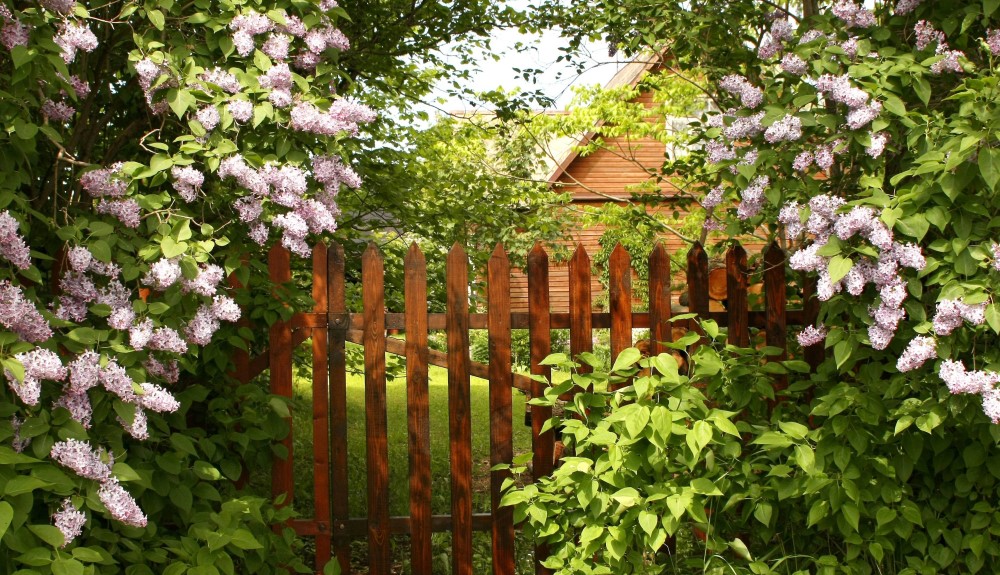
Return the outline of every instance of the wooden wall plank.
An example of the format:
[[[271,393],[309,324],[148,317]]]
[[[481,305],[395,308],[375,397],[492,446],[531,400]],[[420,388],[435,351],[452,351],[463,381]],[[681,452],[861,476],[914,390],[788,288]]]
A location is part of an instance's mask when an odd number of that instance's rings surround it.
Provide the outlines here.
[[[385,337],[384,267],[382,257],[375,245],[371,244],[364,252],[362,258],[362,295],[365,324],[364,332],[367,481],[369,575],[389,575],[391,568],[391,548],[389,518],[389,481],[387,435]]]
[[[734,245],[728,250],[726,260],[727,310],[729,314],[728,341],[735,346],[748,347],[750,343],[749,324],[748,284],[747,253],[741,245]]]
[[[404,262],[404,287],[406,330],[405,350],[406,354],[409,455],[409,496],[412,531],[410,543],[411,547],[411,568],[414,573],[430,573],[432,568],[431,523],[431,483],[428,360],[429,352],[427,322],[428,307],[427,300],[427,275],[425,258],[414,242],[409,249]]]
[[[279,320],[272,325],[269,332],[270,393],[292,398],[292,339],[290,322]],[[284,496],[283,505],[291,504],[294,491],[293,466],[293,440],[290,416],[286,421],[288,425],[289,433],[281,442],[287,451],[287,457],[283,459],[276,459],[272,470],[272,493],[274,497]],[[269,278],[277,287],[291,281],[290,252],[276,243],[269,252],[268,257]],[[283,290],[274,295],[281,299]]]
[[[672,341],[670,318],[671,318],[671,295],[670,260],[668,252],[662,242],[657,242],[649,257],[649,310],[650,352],[651,356],[655,356],[665,350],[659,343]]]
[[[452,563],[454,575],[472,575],[472,543],[471,530],[467,527],[471,524],[472,506],[471,477],[472,473],[471,450],[471,413],[469,359],[468,258],[463,248],[456,243],[448,254],[446,271],[449,402],[450,445],[452,482],[451,507],[454,526],[452,533]]]
[[[510,464],[513,458],[512,369],[510,316],[510,262],[502,246],[498,243],[488,263],[487,282],[489,368],[490,435],[490,459],[491,467],[501,464]],[[493,575],[515,575],[515,562],[513,507],[500,507],[502,482],[511,476],[509,471],[491,471],[490,493],[491,497]]]
[[[328,325],[330,428],[331,498],[331,518],[333,526],[338,526],[349,517],[348,451],[346,371],[346,340],[350,321],[345,317],[331,319]],[[346,314],[345,254],[342,245],[334,243],[327,252],[327,303],[330,314]],[[340,528],[333,530],[334,550],[343,574],[350,575],[350,541]]]
[[[328,331],[326,326],[311,329],[313,361],[313,463],[314,489],[314,517],[318,520],[327,521],[331,520],[330,503],[330,436],[329,431],[330,415],[328,371]],[[325,314],[329,311],[327,278],[328,264],[328,250],[326,244],[315,245],[313,251],[312,296],[314,300],[314,312]],[[315,542],[316,565],[321,567],[330,560],[332,552],[331,532],[327,531],[316,535]]]
[[[527,262],[529,293],[529,312],[530,368],[532,374],[543,376],[550,380],[552,371],[539,363],[550,353],[551,345],[548,274],[548,257],[541,245],[537,242],[528,255]],[[553,415],[550,407],[533,405],[531,409],[533,465],[532,475],[537,478],[551,473],[553,466],[554,437],[551,430],[541,433],[542,425]],[[535,552],[536,561],[535,568],[536,575],[546,575],[551,572],[541,565],[541,560],[548,556],[547,545],[537,545]],[[544,384],[534,381],[532,396],[539,397],[544,395]]]

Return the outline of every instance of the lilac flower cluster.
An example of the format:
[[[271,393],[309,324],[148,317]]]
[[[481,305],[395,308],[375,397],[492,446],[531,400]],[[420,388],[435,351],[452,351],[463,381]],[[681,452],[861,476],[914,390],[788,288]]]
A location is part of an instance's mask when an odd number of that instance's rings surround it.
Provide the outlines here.
[[[871,143],[866,150],[866,154],[873,158],[879,158],[883,152],[888,141],[888,134],[881,131],[880,132],[872,133],[870,136]]]
[[[79,180],[81,185],[92,197],[99,198],[109,197],[116,198],[123,196],[126,192],[128,183],[121,174],[124,163],[118,162],[107,168],[88,171],[82,175]]]
[[[64,548],[69,544],[82,533],[82,529],[86,522],[86,516],[73,505],[70,497],[63,500],[60,510],[52,515],[53,525],[58,528],[63,535],[64,541],[60,547]]]
[[[61,123],[67,122],[73,117],[76,112],[75,108],[61,101],[57,102],[50,99],[46,99],[41,106],[40,111],[44,117],[51,121]]]
[[[997,271],[1000,271],[1000,243],[993,243],[991,247],[993,261],[992,264],[993,268]]]
[[[894,14],[899,15],[905,15],[911,13],[914,9],[921,4],[923,0],[899,0],[895,7]]]
[[[30,445],[31,441],[31,437],[22,437],[20,434],[20,429],[24,422],[15,415],[11,419],[11,425],[13,433],[13,438],[11,444],[12,448],[18,453],[22,453],[26,447]]]
[[[973,325],[982,325],[985,320],[986,303],[972,305],[966,304],[961,299],[955,300],[944,299],[937,303],[936,310],[932,323],[935,334],[942,336],[950,335],[956,329],[962,326],[965,321]]]
[[[928,360],[937,356],[936,340],[930,337],[924,336],[919,336],[911,340],[907,347],[897,361],[896,367],[901,372],[908,372],[919,368]]]
[[[753,86],[744,76],[734,74],[724,77],[719,83],[720,88],[732,94],[739,96],[743,106],[751,109],[759,107],[763,101],[763,92],[758,88]]]
[[[135,527],[144,527],[147,521],[145,516],[132,497],[120,485],[117,478],[112,475],[113,457],[102,450],[94,450],[89,443],[73,439],[68,439],[54,444],[50,452],[50,457],[62,465],[74,471],[78,476],[96,481],[101,485],[98,494],[100,499],[114,519]],[[109,460],[106,464],[104,461],[106,455]],[[65,535],[66,530],[61,529]],[[79,521],[78,517],[74,520]]]
[[[67,21],[60,26],[60,31],[54,39],[55,43],[63,50],[62,57],[67,64],[74,61],[79,50],[86,52],[91,52],[98,46],[99,42],[97,38],[93,33],[85,22]]]
[[[721,185],[712,189],[702,200],[702,205],[707,211],[717,206],[722,202],[724,189]]]
[[[26,269],[31,266],[30,257],[30,250],[24,240],[19,234],[19,222],[6,210],[0,212],[0,258],[5,259],[19,269]]]
[[[786,114],[783,118],[777,121],[765,130],[764,137],[767,142],[773,144],[785,141],[793,141],[802,137],[802,126],[801,121],[798,117]]]
[[[854,3],[852,0],[838,0],[831,9],[831,12],[845,23],[848,28],[866,28],[876,25],[876,20],[873,12],[862,6]]]
[[[156,94],[164,90],[178,85],[177,81],[165,65],[158,64],[146,57],[135,64],[135,69],[138,76],[139,83],[144,93],[147,104],[155,116],[164,113],[169,107],[167,102],[162,100],[155,101]],[[162,75],[170,78],[164,82],[157,82]]]
[[[253,113],[253,104],[246,100],[233,99],[227,103],[227,109],[237,123],[246,123],[251,117]]]
[[[260,50],[276,61],[283,62],[289,58],[293,38],[299,38],[303,40],[306,50],[299,52],[295,59],[296,66],[308,70],[314,69],[322,59],[322,55],[329,47],[344,51],[349,49],[349,41],[341,31],[330,25],[329,19],[324,16],[318,26],[308,30],[302,21],[294,15],[284,15],[286,22],[284,26],[279,26],[265,15],[250,11],[233,19],[230,23],[230,28],[234,31],[232,38],[237,51],[242,56],[247,57],[256,47],[256,35],[269,34]]]
[[[925,20],[920,20],[914,25],[915,39],[915,45],[918,50],[923,50],[936,43],[935,54],[943,57],[931,65],[930,69],[933,74],[939,74],[946,72],[963,73],[959,59],[964,57],[964,52],[950,49],[943,32],[936,30],[932,24]],[[1000,38],[996,38],[997,47],[1000,48]]]
[[[769,185],[770,181],[767,176],[756,176],[750,183],[741,193],[741,201],[737,207],[737,217],[742,220],[746,220],[758,214],[765,201],[765,191]]]
[[[1000,381],[1000,373],[981,370],[967,371],[965,367],[960,361],[946,360],[941,363],[938,374],[953,394],[981,394],[983,411],[991,419],[994,424],[1000,423],[1000,391],[995,387]]]
[[[932,24],[925,20],[919,20],[914,27],[914,31],[916,36],[915,40],[915,44],[918,50],[923,50],[932,44],[941,44],[945,42],[945,36],[943,32],[936,30]]]
[[[217,67],[200,74],[199,79],[202,81],[217,86],[229,94],[238,94],[241,90],[241,85],[235,74]]]
[[[29,27],[16,18],[5,5],[0,5],[0,17],[3,21],[3,25],[0,28],[0,41],[8,50],[12,50],[17,46],[27,46],[29,40],[30,32]]]
[[[812,326],[810,325],[803,329],[797,336],[798,343],[803,347],[809,347],[824,342],[827,335],[827,329],[824,325]]]
[[[358,131],[358,124],[372,122],[376,117],[375,112],[367,106],[342,99],[334,101],[325,113],[311,103],[303,102],[295,105],[290,114],[292,130],[300,131],[325,136],[335,136],[342,133],[356,135]]]
[[[220,113],[216,107],[212,105],[206,105],[198,110],[195,116],[199,123],[204,127],[206,131],[212,131],[219,123],[221,119]]]
[[[195,293],[202,296],[209,297],[214,296],[220,283],[224,280],[225,272],[220,266],[213,264],[201,264],[198,275],[193,279],[181,279],[181,289],[182,293]]]
[[[964,71],[960,63],[959,59],[965,56],[963,52],[959,50],[949,50],[947,44],[942,43],[937,46],[936,54],[944,57],[931,65],[930,70],[933,74],[939,74],[946,72],[962,73]]]
[[[710,163],[719,163],[725,161],[733,160],[736,158],[736,154],[732,147],[724,143],[717,140],[711,140],[706,145],[707,158]]]
[[[17,361],[21,363],[24,369],[24,376],[23,381],[18,381],[14,374],[5,369],[4,373],[12,390],[16,393],[23,403],[30,406],[37,405],[40,397],[42,380],[61,381],[65,379],[68,373],[55,352],[41,348],[36,348],[29,352],[19,353],[14,356]]]
[[[987,33],[985,41],[991,54],[995,56],[1000,54],[1000,29],[989,29]]]
[[[198,170],[190,166],[172,166],[171,173],[173,180],[172,185],[175,190],[178,191],[184,201],[189,203],[195,200],[204,182],[204,175]]]
[[[24,341],[35,343],[41,343],[51,338],[53,334],[52,330],[47,321],[29,300],[25,296],[20,287],[12,284],[7,280],[0,280],[0,324],[17,335]]]
[[[291,71],[287,63],[280,63],[271,67],[264,75],[259,78],[260,87],[270,89],[269,100],[275,107],[282,108],[289,107],[292,103],[292,92],[291,94],[292,80]]]
[[[136,200],[130,198],[121,200],[106,200],[102,199],[96,206],[96,212],[102,214],[109,215],[117,219],[124,225],[129,228],[135,229],[141,224],[141,207]]]
[[[880,221],[875,211],[867,206],[856,206],[845,214],[837,212],[845,204],[842,199],[825,195],[810,199],[805,230],[814,235],[814,243],[795,252],[790,259],[790,268],[799,271],[817,272],[819,276],[817,296],[823,302],[845,289],[853,296],[859,296],[870,282],[879,293],[879,304],[868,309],[869,316],[874,322],[868,330],[872,348],[885,350],[905,315],[902,305],[907,296],[906,283],[899,275],[900,268],[922,269],[927,263],[916,245],[895,243],[891,230]],[[817,254],[834,233],[843,242],[860,235],[878,250],[878,256],[874,261],[864,256],[855,262],[845,277],[833,282],[829,272],[830,258]],[[801,221],[806,209],[788,203],[781,219],[786,226],[786,234],[792,239],[802,233]],[[800,210],[798,219],[792,214],[795,209]]]
[[[808,70],[808,66],[807,62],[797,55],[790,52],[784,55],[780,64],[783,70],[788,73],[798,76],[805,75]]]
[[[131,495],[121,486],[116,477],[103,482],[98,492],[98,496],[113,518],[127,525],[135,527],[145,527],[147,523],[147,518]]]

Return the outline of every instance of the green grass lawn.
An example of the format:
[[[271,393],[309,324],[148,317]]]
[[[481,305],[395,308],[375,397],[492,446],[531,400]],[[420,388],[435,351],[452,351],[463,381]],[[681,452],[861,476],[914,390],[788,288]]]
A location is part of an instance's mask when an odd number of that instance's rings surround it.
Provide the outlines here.
[[[432,485],[432,513],[445,514],[450,512],[449,424],[447,370],[431,365],[429,379]],[[408,451],[406,384],[404,377],[387,381],[387,403],[390,503],[390,515],[408,515]],[[334,488],[347,490],[351,517],[363,517],[366,513],[365,392],[363,376],[350,374],[347,381],[348,411],[348,485]],[[295,480],[296,484],[295,507],[305,518],[313,514],[311,382],[310,378],[296,378],[292,407],[293,417]],[[487,381],[473,377],[471,384],[474,508],[476,512],[489,511],[489,390]],[[515,390],[513,395],[514,433],[514,449],[517,454],[530,450],[530,428],[523,425],[524,395]]]

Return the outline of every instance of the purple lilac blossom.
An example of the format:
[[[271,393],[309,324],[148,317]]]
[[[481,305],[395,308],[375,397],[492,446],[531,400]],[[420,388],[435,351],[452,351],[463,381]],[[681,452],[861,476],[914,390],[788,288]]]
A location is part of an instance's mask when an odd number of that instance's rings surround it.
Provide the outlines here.
[[[0,257],[12,263],[16,268],[24,270],[31,266],[30,257],[30,250],[24,240],[19,233],[19,222],[5,210],[0,213]]]
[[[182,271],[180,265],[176,259],[162,258],[150,266],[150,269],[144,277],[142,283],[158,291],[164,291],[179,281],[182,277]]]
[[[712,189],[704,198],[701,203],[702,203],[703,208],[708,209],[714,208],[722,202],[724,189],[721,185]]]
[[[117,420],[124,430],[132,437],[139,440],[146,440],[149,438],[148,427],[148,419],[143,409],[136,405],[131,424],[119,416]]]
[[[136,200],[130,198],[123,200],[101,200],[95,209],[99,213],[109,215],[117,219],[125,226],[133,229],[138,227],[140,223],[141,208]]]
[[[905,15],[910,13],[924,0],[899,0],[896,5],[894,11],[894,15]]]
[[[178,191],[184,201],[189,203],[195,200],[204,182],[204,174],[198,170],[190,166],[174,166],[170,172],[174,180],[172,183],[173,188]]]
[[[123,367],[122,367],[112,358],[107,365],[102,368],[100,375],[100,381],[103,387],[127,403],[133,403],[138,399],[133,386],[134,382]]]
[[[897,369],[901,372],[908,372],[919,368],[928,360],[936,357],[936,342],[933,338],[924,336],[918,336],[912,340],[897,361]]]
[[[55,43],[63,50],[62,57],[67,64],[74,61],[78,50],[82,50],[85,52],[92,52],[98,45],[98,40],[85,22],[67,21],[61,24],[59,33],[54,39]]]
[[[876,20],[874,14],[866,8],[853,2],[852,0],[838,0],[831,9],[831,12],[845,23],[848,28],[866,28],[876,25]]]
[[[944,72],[950,72],[961,73],[964,71],[958,59],[965,56],[963,52],[959,50],[949,50],[946,44],[939,44],[935,54],[939,55],[944,57],[930,66],[930,70],[932,74],[940,74]]]
[[[229,72],[218,68],[214,68],[205,72],[199,76],[201,80],[219,87],[224,91],[230,94],[235,94],[241,92],[241,85],[236,76]]]
[[[180,407],[180,403],[176,400],[172,394],[162,387],[149,383],[141,383],[142,393],[139,397],[139,405],[144,408],[159,413],[176,411]]]
[[[114,519],[134,527],[145,527],[147,523],[147,518],[137,504],[133,497],[121,486],[116,478],[111,478],[103,482],[98,494],[100,499]]]
[[[179,368],[177,360],[172,359],[165,362],[160,361],[151,355],[147,359],[144,363],[144,367],[148,375],[154,377],[159,378],[169,383],[176,383],[179,378]]]
[[[992,256],[993,260],[992,262],[992,266],[996,271],[1000,271],[1000,243],[993,243],[991,247]]]
[[[125,194],[128,184],[119,174],[125,163],[118,162],[109,167],[86,172],[79,179],[81,185],[91,196],[96,198],[109,197],[120,197]]]
[[[827,334],[827,330],[825,326],[812,326],[810,325],[803,329],[797,336],[798,343],[803,347],[809,347],[824,342]]]
[[[879,158],[883,152],[888,141],[888,134],[882,131],[876,133],[872,133],[870,137],[871,143],[866,150],[866,152],[871,158]]]
[[[74,471],[78,476],[101,482],[105,482],[111,479],[111,465],[103,461],[104,451],[100,450],[95,451],[88,442],[76,440],[71,438],[54,444],[50,452],[50,457],[61,465]]]
[[[213,300],[212,309],[212,315],[217,319],[222,321],[233,322],[238,321],[241,316],[241,311],[239,307],[233,299],[224,295],[216,295]]]
[[[780,65],[785,72],[798,76],[801,76],[807,73],[808,69],[808,63],[796,54],[792,53],[786,53],[783,57]]]
[[[253,104],[246,100],[241,100],[235,99],[228,102],[227,109],[237,123],[246,123],[251,117],[253,113]]]
[[[736,154],[732,147],[727,145],[723,142],[716,140],[711,140],[706,145],[707,158],[710,163],[719,163],[724,161],[733,160],[736,158]]]
[[[215,264],[202,264],[196,277],[190,280],[186,279],[181,279],[181,289],[182,293],[195,293],[203,296],[210,297],[215,294],[218,286],[224,278],[225,272],[221,267]]]
[[[66,391],[77,394],[83,393],[99,384],[100,380],[100,355],[93,351],[88,350],[82,353],[67,365],[69,376],[69,384]]]
[[[30,445],[31,441],[31,437],[22,437],[20,434],[20,429],[24,422],[15,415],[11,419],[11,424],[13,435],[11,447],[16,453],[22,453],[26,447]]]
[[[199,109],[196,114],[196,118],[207,131],[213,130],[220,122],[220,115],[218,109],[212,105],[207,105]]]
[[[27,46],[30,38],[30,28],[19,20],[11,18],[5,21],[4,25],[0,30],[0,41],[9,51],[18,46]]]
[[[85,514],[75,508],[70,498],[65,498],[62,503],[60,510],[52,515],[53,525],[63,534],[63,544],[59,547],[64,548],[68,545],[80,535],[86,522],[86,518]]]
[[[724,77],[719,84],[720,88],[734,95],[739,95],[742,105],[749,109],[757,108],[763,101],[763,93],[760,89],[753,86],[745,77],[735,74]]]
[[[1000,383],[1000,373],[978,370],[968,372],[961,362],[949,359],[942,362],[939,368],[938,375],[946,384],[950,392],[954,394],[981,393],[992,390],[996,383]]]
[[[81,426],[87,429],[91,428],[91,420],[93,411],[89,396],[86,392],[77,393],[73,393],[67,390],[62,396],[53,403],[53,408],[65,408],[74,420],[81,424]]]
[[[67,122],[73,117],[76,112],[75,108],[63,102],[56,102],[50,99],[46,99],[40,109],[42,115],[51,121],[60,123]]]
[[[757,215],[762,207],[766,198],[764,193],[770,181],[768,176],[758,176],[741,192],[741,201],[737,207],[737,217],[742,220],[746,220]]]
[[[773,144],[785,141],[794,141],[802,137],[802,130],[801,121],[798,117],[786,114],[783,118],[779,120],[767,128],[764,135],[766,141]]]
[[[991,54],[995,56],[1000,54],[1000,29],[991,29],[987,31],[987,35],[985,41]]]
[[[165,351],[179,354],[183,354],[187,352],[187,345],[184,340],[174,329],[163,326],[155,329],[148,345],[149,348],[158,351]]]
[[[925,20],[920,20],[914,25],[915,39],[915,45],[918,50],[923,50],[933,44],[942,44],[946,41],[943,33],[935,29],[933,25]]]

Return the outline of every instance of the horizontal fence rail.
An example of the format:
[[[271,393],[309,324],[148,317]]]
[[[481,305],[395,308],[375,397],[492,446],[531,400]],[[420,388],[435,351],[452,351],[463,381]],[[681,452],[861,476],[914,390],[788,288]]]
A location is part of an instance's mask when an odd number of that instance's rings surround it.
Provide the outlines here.
[[[686,287],[687,309],[726,327],[730,344],[751,345],[751,328],[763,331],[766,344],[785,350],[788,325],[812,325],[818,312],[814,282],[801,282],[802,309],[788,309],[785,255],[776,244],[763,251],[761,285],[751,285],[747,251],[737,244],[729,249],[718,274],[710,270],[707,254],[699,243],[689,249],[685,273],[679,281],[671,276],[670,256],[661,243],[655,246],[647,262],[649,283],[648,312],[635,312],[632,286],[634,263],[622,246],[616,246],[608,261],[608,311],[593,311],[591,260],[581,244],[568,262],[570,311],[557,313],[550,310],[549,256],[539,243],[527,257],[528,312],[511,313],[511,265],[504,247],[497,245],[481,278],[485,276],[486,310],[470,310],[467,254],[459,244],[453,247],[446,259],[446,313],[428,313],[426,260],[415,244],[404,257],[404,311],[386,311],[383,256],[371,245],[360,259],[363,309],[355,313],[346,308],[346,266],[343,248],[336,244],[316,246],[313,257],[313,309],[271,326],[268,351],[254,358],[239,356],[234,377],[246,382],[269,369],[272,393],[292,397],[293,350],[308,339],[312,344],[314,517],[288,522],[299,535],[314,537],[317,570],[335,556],[343,573],[351,573],[351,541],[367,539],[367,570],[370,575],[384,575],[392,572],[391,537],[409,536],[412,573],[429,573],[432,567],[431,532],[451,532],[453,574],[472,575],[472,531],[490,532],[494,575],[513,575],[515,562],[515,530],[512,509],[499,507],[506,471],[489,472],[490,513],[473,513],[470,377],[489,380],[489,466],[510,462],[514,456],[512,390],[541,396],[544,384],[512,371],[511,330],[528,329],[530,342],[530,374],[549,377],[550,371],[540,363],[551,351],[551,329],[569,329],[571,354],[593,351],[593,330],[609,329],[612,355],[634,345],[633,328],[649,328],[648,353],[666,351],[661,344],[674,340],[672,283]],[[347,343],[364,346],[367,516],[349,517],[349,496],[363,487],[348,484]],[[449,515],[431,514],[429,369],[431,365],[447,368],[451,482]],[[388,484],[386,353],[406,357],[408,481],[403,487]],[[550,474],[555,463],[553,431],[541,431],[551,413],[550,407],[531,406],[532,476]],[[289,504],[294,490],[291,434],[281,442],[288,456],[274,460],[272,492]],[[269,274],[275,285],[291,281],[289,253],[278,245],[270,251]],[[488,363],[472,362],[469,351],[470,329],[488,330]],[[389,516],[389,489],[408,489],[409,516]],[[437,329],[447,333],[447,352],[429,349],[428,334]],[[814,366],[824,358],[817,346],[804,350],[805,360]],[[751,309],[750,295],[763,291],[762,309]],[[725,310],[712,309],[720,293],[724,296]],[[405,339],[388,335],[390,330],[405,331]],[[544,558],[547,549],[539,545],[534,556]],[[537,574],[549,572],[536,561]],[[787,351],[769,361],[787,358]]]

